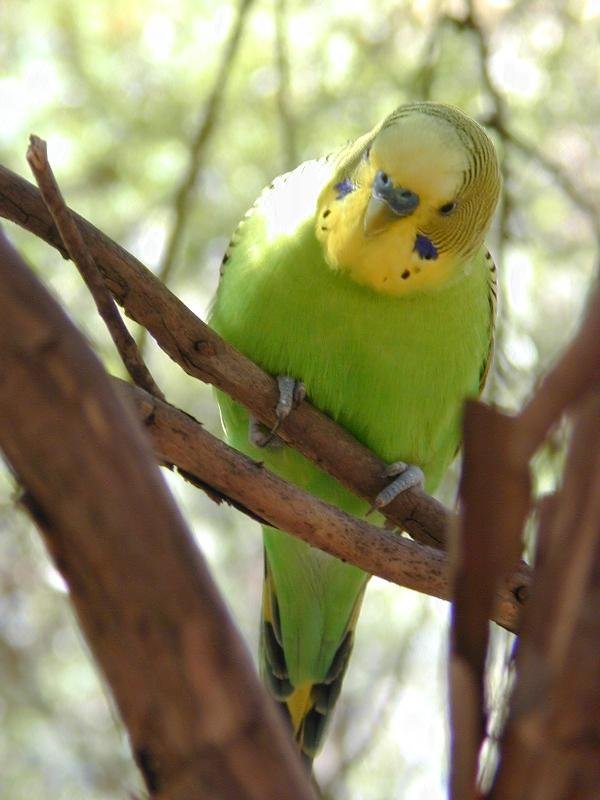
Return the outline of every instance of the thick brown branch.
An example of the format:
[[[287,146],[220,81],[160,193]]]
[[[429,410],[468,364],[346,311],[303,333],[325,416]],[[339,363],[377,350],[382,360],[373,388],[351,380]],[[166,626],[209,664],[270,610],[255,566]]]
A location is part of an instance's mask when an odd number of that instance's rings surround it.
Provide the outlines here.
[[[495,599],[496,587],[514,567],[522,551],[525,522],[531,506],[529,460],[550,429],[564,413],[600,387],[600,287],[597,283],[589,299],[588,309],[577,336],[542,382],[531,400],[517,417],[509,418],[490,408],[474,403],[468,404],[465,419],[465,446],[461,487],[462,516],[453,581],[455,601],[453,609],[451,666],[452,750],[452,798],[463,798],[473,796],[479,750],[485,731],[484,672],[488,641],[488,610]],[[543,520],[552,519],[552,525],[564,525],[572,532],[559,538],[563,546],[553,565],[552,578],[546,587],[547,597],[536,609],[549,621],[551,634],[557,638],[566,618],[571,624],[577,613],[577,587],[583,588],[584,577],[580,572],[570,584],[571,605],[565,612],[566,594],[557,587],[569,577],[569,563],[578,553],[578,546],[586,530],[581,515],[587,513],[591,521],[594,498],[600,496],[600,487],[594,492],[588,489],[588,469],[592,475],[597,468],[590,454],[588,468],[577,470],[578,488],[569,477],[570,462],[564,491],[553,503],[554,517],[544,514]],[[592,454],[597,453],[598,414],[592,421],[597,427],[595,438],[588,424],[587,435],[574,438],[583,460],[586,445]],[[539,679],[537,664],[527,679],[523,705],[527,706],[532,692],[532,682]],[[541,616],[532,629],[534,633],[545,628]],[[557,539],[554,535],[541,540],[546,547]],[[541,582],[543,587],[548,576],[542,568]],[[585,567],[585,559],[579,557],[577,568]],[[592,557],[588,540],[586,557]],[[525,780],[526,770],[521,772],[519,780]],[[509,793],[498,797],[514,797]]]
[[[437,550],[418,544],[389,531],[381,529],[359,520],[322,501],[271,473],[258,463],[232,449],[209,433],[193,418],[165,403],[154,399],[141,390],[120,382],[121,389],[135,405],[138,414],[145,423],[150,434],[156,455],[162,462],[175,465],[202,485],[210,487],[213,493],[234,501],[236,506],[250,510],[252,515],[295,535],[312,545],[394,583],[440,598],[449,599],[447,558]],[[489,612],[493,619],[510,630],[515,630],[518,623],[520,600],[528,591],[529,576],[526,570],[521,570],[510,576],[501,587]]]
[[[551,513],[544,514],[539,530],[540,556],[536,569],[535,592],[526,613],[517,660],[517,680],[511,703],[510,717],[503,737],[503,752],[499,770],[489,797],[495,800],[511,800],[525,797],[534,800],[591,800],[598,797],[600,782],[600,620],[598,613],[600,585],[600,384],[595,392],[590,392],[575,414],[576,422],[562,487],[553,499]]]
[[[522,547],[521,536],[530,501],[530,486],[527,461],[519,472],[515,470],[506,444],[514,435],[515,421],[482,404],[470,403],[467,407],[465,419],[463,470],[460,489],[462,509],[462,529],[455,545],[452,581],[453,598],[450,664],[450,689],[452,724],[451,800],[467,800],[474,795],[479,751],[485,732],[484,673],[489,631],[489,611],[495,600],[496,587],[502,583],[518,562]]]
[[[259,683],[248,654],[209,575],[208,570],[164,484],[145,437],[115,393],[100,363],[57,305],[2,236],[0,246],[0,446],[25,488],[26,503],[42,532],[56,564],[67,582],[87,639],[110,684],[128,731],[136,758],[151,794],[170,799],[256,800],[260,798],[306,800],[314,796],[279,715]]]
[[[106,286],[98,269],[65,202],[47,158],[47,143],[35,135],[31,135],[27,158],[35,177],[46,205],[62,238],[65,247],[80,273],[92,295],[99,313],[106,325],[126,368],[134,382],[157,397],[164,398],[142,358],[135,341],[124,324],[113,298]]]
[[[127,314],[149,330],[163,350],[189,374],[219,387],[245,406],[262,422],[271,427],[276,423],[275,408],[278,397],[276,381],[226,343],[197,317],[148,270],[131,255],[78,215],[74,215],[85,242],[118,302],[124,306]],[[383,462],[335,423],[305,401],[278,428],[278,435],[355,493],[371,503],[386,484]],[[15,222],[64,252],[60,238],[35,187],[0,165],[0,215]],[[452,515],[438,502],[420,490],[413,489],[399,495],[385,510],[386,518],[409,532],[413,538],[433,546],[444,546],[446,530]]]

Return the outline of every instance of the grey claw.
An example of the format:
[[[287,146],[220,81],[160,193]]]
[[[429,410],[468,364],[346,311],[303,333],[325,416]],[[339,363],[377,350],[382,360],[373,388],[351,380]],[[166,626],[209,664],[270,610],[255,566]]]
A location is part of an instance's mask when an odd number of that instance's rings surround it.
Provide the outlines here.
[[[403,474],[407,469],[410,465],[403,461],[396,461],[387,465],[383,472],[383,477],[396,477]]]
[[[283,421],[287,417],[294,407],[298,405],[306,396],[306,391],[303,383],[290,376],[282,375],[277,378],[279,390],[279,400],[276,407],[276,415],[279,421]]]
[[[284,443],[276,434],[274,430],[267,429],[254,415],[249,415],[249,427],[248,436],[250,443],[257,447],[262,448],[270,447],[277,448],[283,447]]]
[[[269,447],[279,448],[284,446],[284,442],[277,435],[277,431],[280,425],[294,408],[306,397],[306,391],[303,383],[289,376],[284,375],[277,378],[279,393],[279,399],[275,411],[277,422],[270,431],[251,414],[249,418],[249,440],[254,446],[262,448]]]
[[[423,489],[424,483],[424,475],[421,469],[416,466],[399,461],[388,465],[384,473],[385,477],[392,477],[397,476],[388,486],[379,493],[375,499],[373,506],[374,509],[379,509],[387,505],[400,494],[405,491],[416,486]]]

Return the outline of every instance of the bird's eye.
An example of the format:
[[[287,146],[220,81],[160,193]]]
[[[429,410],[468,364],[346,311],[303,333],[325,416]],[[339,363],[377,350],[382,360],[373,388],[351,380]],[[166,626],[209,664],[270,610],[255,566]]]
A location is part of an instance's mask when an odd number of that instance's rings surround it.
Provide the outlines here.
[[[387,174],[384,172],[380,171],[377,176],[380,183],[384,184],[385,185],[389,182],[389,178]]]
[[[439,213],[445,216],[450,214],[456,209],[457,203],[455,202],[450,202],[445,204],[439,208]]]

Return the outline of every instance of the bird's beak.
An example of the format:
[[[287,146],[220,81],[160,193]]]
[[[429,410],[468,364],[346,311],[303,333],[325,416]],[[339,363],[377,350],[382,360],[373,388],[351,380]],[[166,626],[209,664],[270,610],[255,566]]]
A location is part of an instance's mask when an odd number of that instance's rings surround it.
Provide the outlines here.
[[[414,212],[419,203],[419,196],[415,193],[402,187],[395,187],[390,179],[382,173],[377,173],[374,182],[371,196],[366,209],[363,222],[365,235],[370,236],[378,233],[385,229],[390,223],[400,218],[408,216]]]

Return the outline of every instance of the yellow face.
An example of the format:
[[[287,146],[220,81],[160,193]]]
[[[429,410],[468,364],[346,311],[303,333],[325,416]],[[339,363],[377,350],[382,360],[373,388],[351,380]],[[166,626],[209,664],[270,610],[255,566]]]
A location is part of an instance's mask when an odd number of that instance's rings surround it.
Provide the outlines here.
[[[497,160],[492,143],[479,125],[454,108],[432,103],[421,103],[399,108],[370,134],[357,141],[342,157],[334,177],[320,196],[317,209],[316,232],[331,267],[342,270],[358,282],[382,292],[398,296],[442,286],[468,266],[469,258],[482,244],[498,198],[501,182]]]

